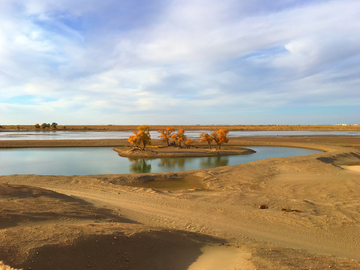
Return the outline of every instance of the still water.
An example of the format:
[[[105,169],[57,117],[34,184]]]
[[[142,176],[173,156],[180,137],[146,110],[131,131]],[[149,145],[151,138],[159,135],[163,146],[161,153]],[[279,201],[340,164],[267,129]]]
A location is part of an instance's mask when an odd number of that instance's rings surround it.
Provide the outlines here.
[[[80,140],[103,139],[126,139],[133,135],[132,131],[0,131],[0,140]],[[305,136],[322,135],[331,136],[335,135],[356,136],[360,137],[360,131],[229,131],[229,137],[252,136]],[[199,135],[203,132],[211,133],[211,131],[205,130],[185,130],[185,134],[190,138],[199,138]],[[150,131],[151,138],[156,139],[160,139],[158,131]]]
[[[149,173],[172,172],[216,167],[221,166],[233,165],[250,162],[258,160],[270,158],[298,156],[319,153],[321,151],[306,149],[282,147],[254,147],[250,147],[258,153],[247,155],[208,157],[165,158],[151,159],[132,159],[121,157],[114,151],[112,147],[95,147],[73,148],[36,148],[0,149],[0,175],[23,174],[52,175],[84,175],[107,174]]]

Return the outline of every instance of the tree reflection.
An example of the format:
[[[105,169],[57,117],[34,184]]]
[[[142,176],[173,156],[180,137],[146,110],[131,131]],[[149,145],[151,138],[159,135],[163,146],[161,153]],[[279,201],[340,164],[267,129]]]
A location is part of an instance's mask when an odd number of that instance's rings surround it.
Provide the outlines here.
[[[202,158],[200,163],[200,167],[203,168],[210,168],[222,166],[227,166],[229,162],[229,157],[227,156],[214,156],[212,157]]]
[[[179,168],[184,169],[185,165],[185,163],[191,163],[193,159],[188,157],[186,158],[160,158],[160,160],[159,167],[174,168],[172,167],[178,166]]]
[[[132,161],[132,164],[130,166],[130,171],[134,173],[150,173],[151,171],[151,164],[147,164],[145,159],[138,159],[128,158],[131,163]]]

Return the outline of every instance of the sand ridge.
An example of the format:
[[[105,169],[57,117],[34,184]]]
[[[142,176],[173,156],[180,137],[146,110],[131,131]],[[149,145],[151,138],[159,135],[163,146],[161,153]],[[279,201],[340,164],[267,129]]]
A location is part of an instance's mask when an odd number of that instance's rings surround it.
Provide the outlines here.
[[[286,138],[238,139],[238,145],[272,145],[306,147],[327,151],[319,154],[298,157],[270,159],[232,166],[175,173],[155,174],[160,179],[174,179],[193,176],[201,179],[207,190],[174,190],[170,191],[126,185],[130,183],[154,180],[154,174],[73,176],[51,176],[21,175],[1,176],[0,202],[4,210],[0,216],[3,226],[0,230],[0,260],[11,267],[29,269],[102,269],[98,261],[105,263],[106,269],[138,269],[175,269],[192,269],[214,250],[218,250],[218,254],[237,254],[232,268],[226,264],[217,269],[333,269],[360,269],[358,248],[360,244],[360,173],[342,169],[343,165],[360,165],[360,140],[351,141],[352,147],[343,147],[347,142],[346,138],[340,138],[329,144],[329,137],[313,142],[290,137]],[[86,246],[86,253],[75,266],[71,264],[73,254],[81,255]],[[302,210],[300,212],[284,212],[282,208]],[[268,209],[259,209],[260,204],[268,205]],[[56,258],[49,254],[59,254]]]

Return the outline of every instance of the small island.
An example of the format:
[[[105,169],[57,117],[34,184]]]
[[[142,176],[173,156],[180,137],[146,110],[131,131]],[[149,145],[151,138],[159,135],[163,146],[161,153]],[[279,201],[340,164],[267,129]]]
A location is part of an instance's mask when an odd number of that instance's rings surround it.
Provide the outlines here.
[[[119,147],[114,149],[119,155],[123,157],[138,158],[164,158],[187,157],[202,157],[215,156],[238,155],[243,155],[257,153],[254,150],[245,148],[236,148],[228,147],[224,149],[219,150],[215,149],[200,148],[182,148],[170,146],[168,147],[148,148],[144,150],[137,148],[127,148]]]
[[[174,127],[169,127],[165,130],[159,130],[160,136],[167,146],[146,147],[147,145],[151,145],[150,128],[146,125],[138,126],[138,130],[133,132],[134,135],[130,136],[128,140],[132,144],[132,149],[124,148],[113,148],[121,157],[136,158],[148,158],[152,159],[157,158],[197,157],[219,156],[234,155],[243,155],[255,153],[257,151],[245,148],[233,147],[221,148],[221,143],[228,143],[229,139],[227,138],[228,130],[222,129],[215,131],[210,135],[204,132],[200,135],[200,142],[206,142],[210,147],[206,148],[193,145],[195,141],[186,137],[184,129],[179,129],[176,134]],[[217,148],[211,148],[211,143],[213,141],[217,144]],[[170,143],[170,139],[174,140]]]

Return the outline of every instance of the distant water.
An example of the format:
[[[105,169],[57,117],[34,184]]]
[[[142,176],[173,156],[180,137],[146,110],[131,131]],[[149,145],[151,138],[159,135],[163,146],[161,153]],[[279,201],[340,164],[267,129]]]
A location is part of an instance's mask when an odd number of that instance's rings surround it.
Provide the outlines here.
[[[241,164],[263,159],[282,157],[301,156],[311,154],[320,153],[320,151],[307,149],[283,147],[265,147],[255,146],[250,148],[258,152],[253,154],[248,155],[205,157],[170,158],[146,159],[132,159],[121,157],[114,151],[112,147],[90,147],[68,148],[28,148],[0,149],[0,175],[25,174],[50,175],[85,175],[108,174],[149,173],[173,172]]]
[[[126,139],[132,135],[132,131],[16,131],[8,132],[0,131],[0,140],[83,140],[106,139]],[[360,136],[360,131],[229,131],[229,137],[252,136],[302,136],[325,135],[337,135]],[[205,132],[210,132],[212,131],[200,130],[189,130],[184,133],[190,138],[199,138],[200,133]],[[152,138],[157,139],[159,138],[159,133],[155,130],[150,132]]]

